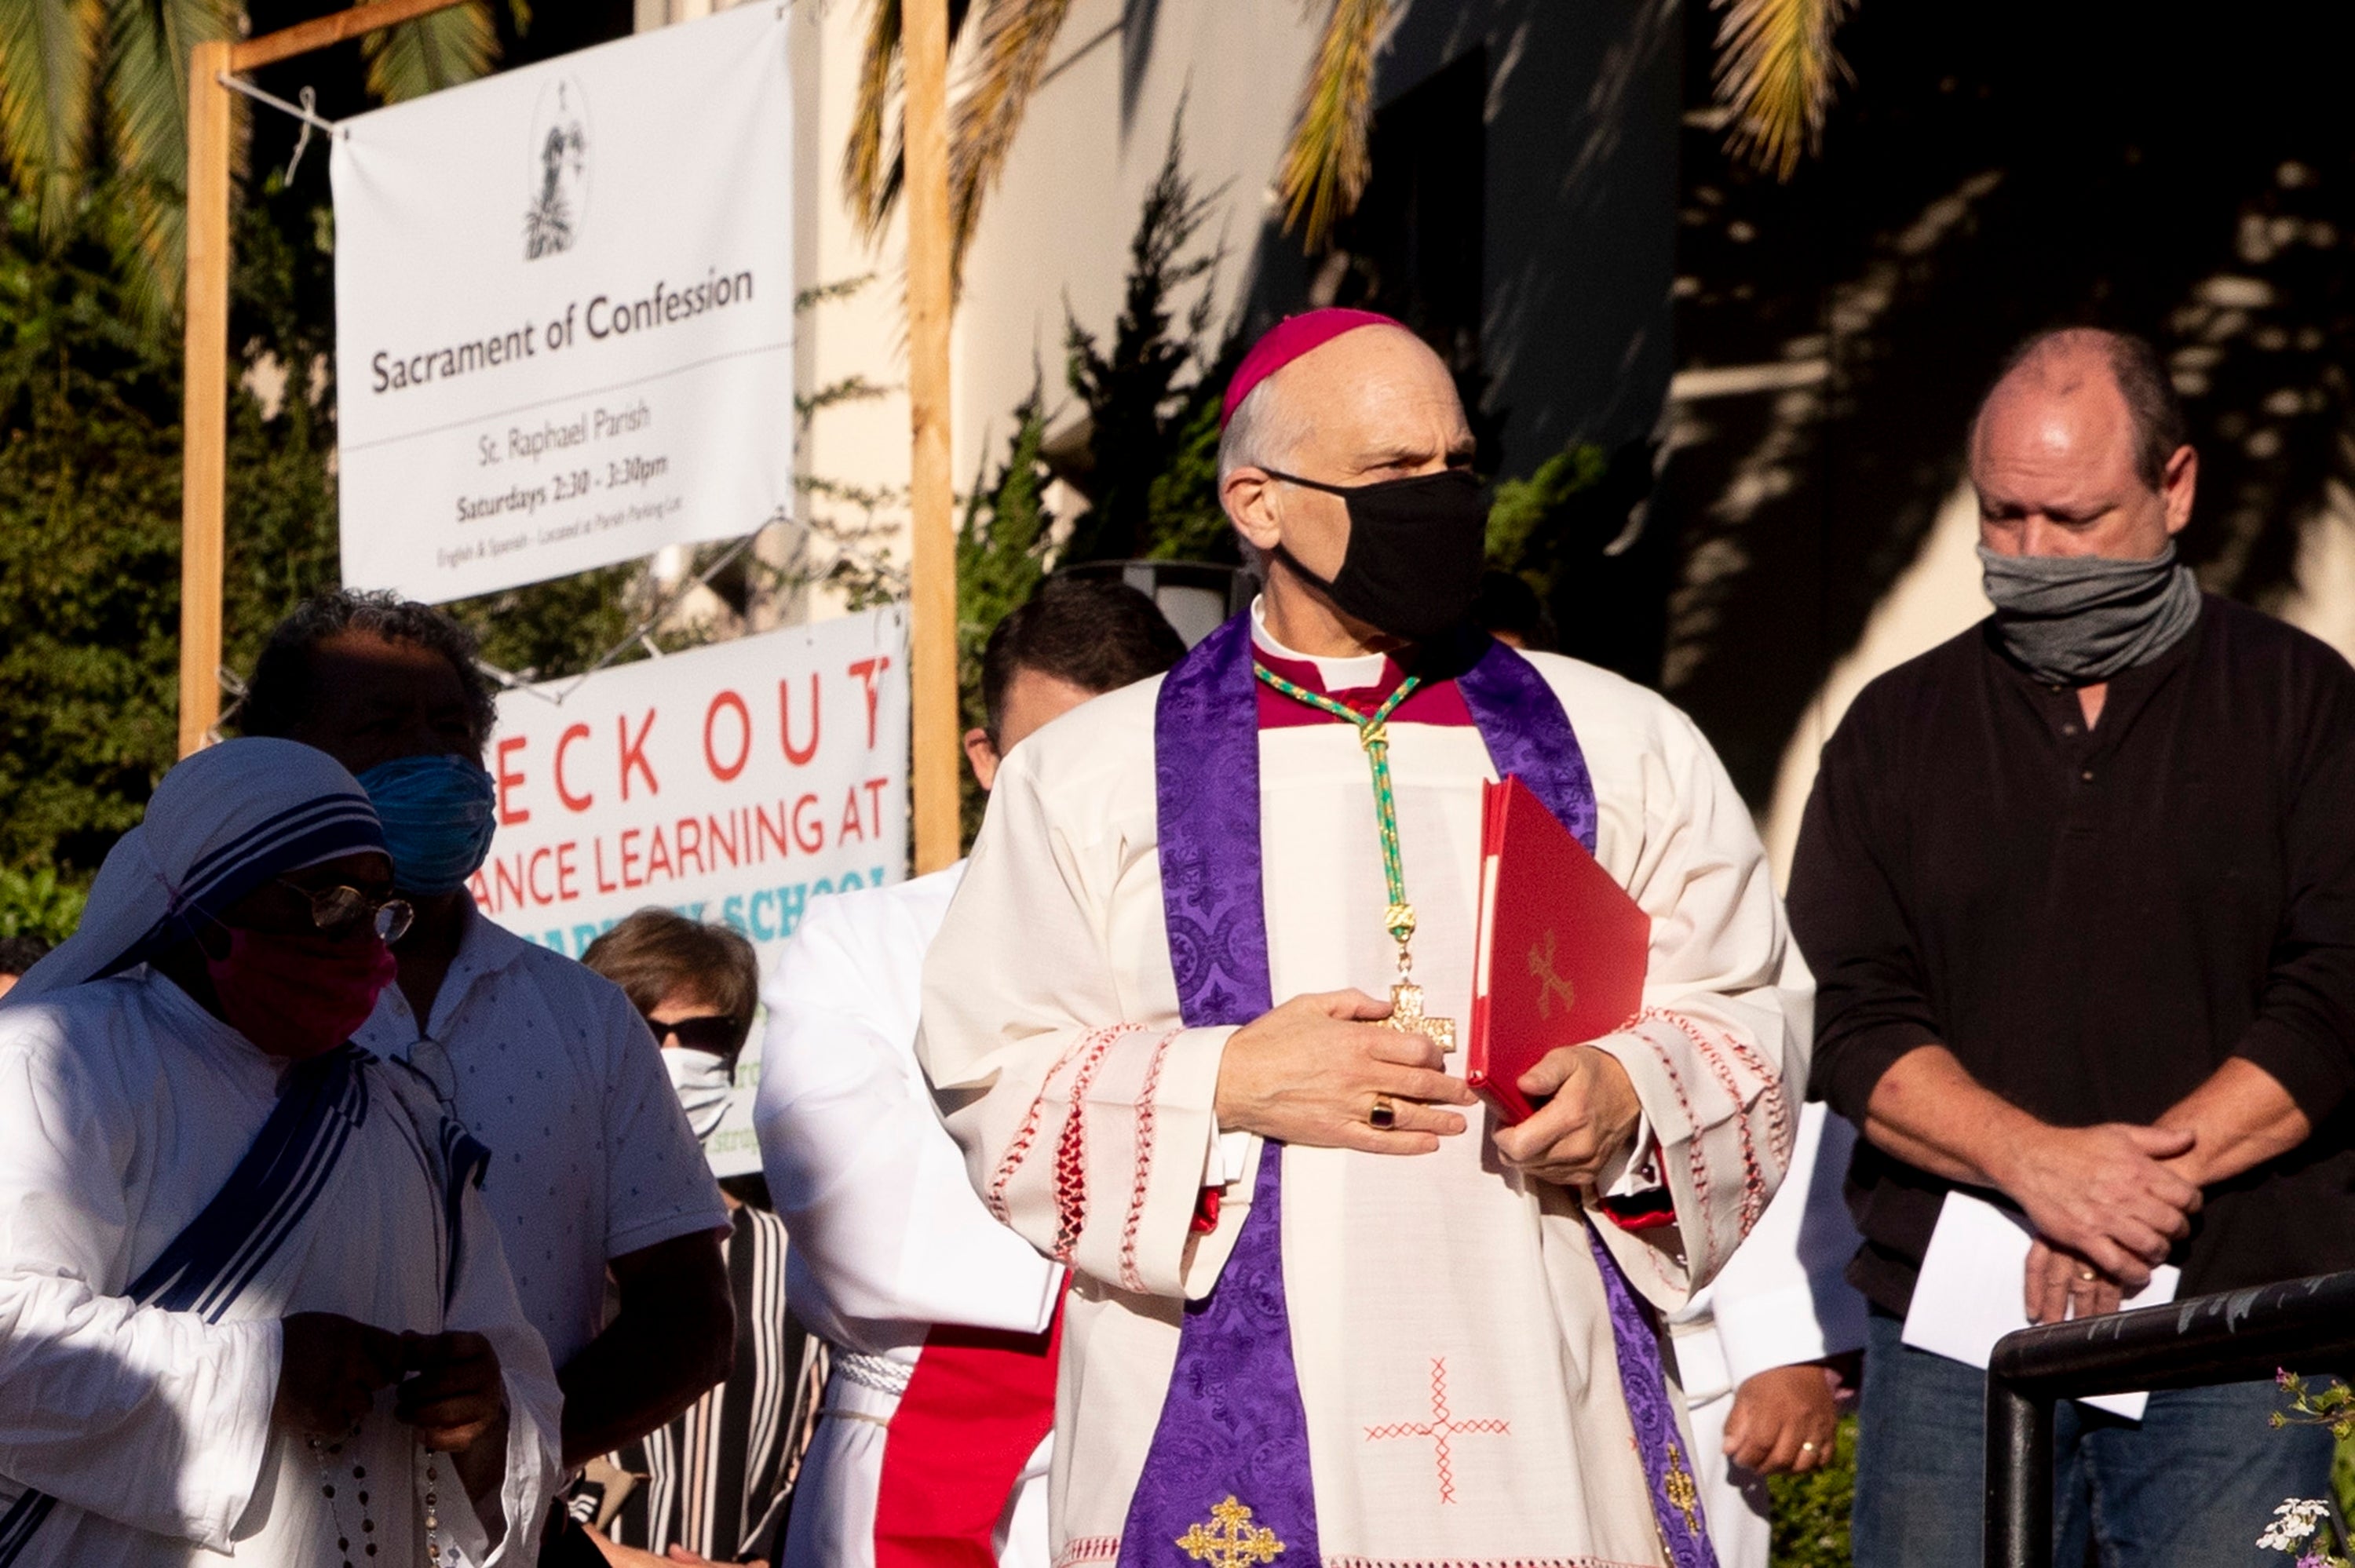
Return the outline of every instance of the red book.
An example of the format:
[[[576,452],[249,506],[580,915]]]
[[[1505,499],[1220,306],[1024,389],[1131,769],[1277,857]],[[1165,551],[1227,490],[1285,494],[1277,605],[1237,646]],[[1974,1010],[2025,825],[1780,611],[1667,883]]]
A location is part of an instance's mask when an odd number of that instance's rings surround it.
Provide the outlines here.
[[[1537,1108],[1517,1087],[1518,1079],[1551,1051],[1612,1034],[1640,1012],[1651,919],[1517,776],[1486,787],[1483,807],[1483,859],[1473,1006],[1465,1057],[1465,1081],[1513,1124],[1527,1118]]]

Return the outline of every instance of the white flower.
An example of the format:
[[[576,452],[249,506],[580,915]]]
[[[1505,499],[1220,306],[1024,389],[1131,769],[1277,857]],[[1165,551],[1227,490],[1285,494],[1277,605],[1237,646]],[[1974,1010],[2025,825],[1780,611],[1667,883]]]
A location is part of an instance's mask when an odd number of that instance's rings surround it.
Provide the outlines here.
[[[2302,1543],[2316,1531],[2320,1520],[2328,1515],[2328,1504],[2321,1499],[2288,1499],[2275,1510],[2273,1522],[2255,1543],[2261,1549],[2287,1552],[2297,1551]]]

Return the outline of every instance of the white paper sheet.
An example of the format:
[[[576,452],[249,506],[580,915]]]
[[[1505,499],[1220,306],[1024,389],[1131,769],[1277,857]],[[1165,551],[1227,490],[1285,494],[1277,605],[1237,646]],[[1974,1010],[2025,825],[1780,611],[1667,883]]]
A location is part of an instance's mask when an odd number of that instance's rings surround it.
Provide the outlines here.
[[[1919,1274],[1902,1336],[1904,1344],[1985,1369],[1996,1344],[2004,1335],[2030,1326],[2024,1301],[2025,1268],[2033,1236],[2026,1219],[1960,1191],[1948,1192]],[[2162,1265],[2142,1290],[2122,1302],[2122,1309],[2163,1305],[2175,1298],[2180,1270]],[[2133,1420],[2140,1420],[2148,1397],[2145,1392],[2094,1396],[2080,1403]]]

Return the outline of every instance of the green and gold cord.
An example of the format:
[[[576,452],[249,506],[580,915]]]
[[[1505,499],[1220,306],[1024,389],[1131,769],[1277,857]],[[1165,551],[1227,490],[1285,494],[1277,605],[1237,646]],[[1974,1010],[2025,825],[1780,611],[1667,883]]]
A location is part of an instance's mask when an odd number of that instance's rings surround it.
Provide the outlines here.
[[[1370,715],[1362,715],[1328,696],[1310,691],[1255,662],[1254,676],[1281,694],[1353,724],[1368,758],[1373,783],[1378,826],[1390,906],[1386,915],[1386,928],[1399,945],[1401,975],[1409,971],[1408,945],[1415,927],[1415,914],[1406,896],[1394,791],[1388,757],[1387,720],[1420,684],[1420,677],[1411,675]]]

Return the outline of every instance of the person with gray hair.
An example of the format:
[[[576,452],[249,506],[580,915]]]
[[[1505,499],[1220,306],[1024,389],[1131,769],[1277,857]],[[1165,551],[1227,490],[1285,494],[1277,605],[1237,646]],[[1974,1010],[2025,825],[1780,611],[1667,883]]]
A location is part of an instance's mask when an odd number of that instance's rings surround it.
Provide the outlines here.
[[[1968,451],[1991,618],[1867,686],[1827,746],[1796,851],[1789,908],[1819,988],[1812,1090],[1860,1128],[1849,1189],[1863,1243],[1849,1273],[1873,1306],[1865,1351],[1853,1542],[1859,1568],[1977,1564],[1983,1499],[1983,1372],[1931,1323],[1967,1285],[1934,1291],[1924,1260],[1955,1258],[2023,1323],[2111,1312],[2170,1264],[2190,1296],[2355,1266],[2355,1126],[2345,1113],[2355,1084],[2355,672],[2328,646],[2252,609],[2204,594],[2173,543],[2191,521],[2200,459],[2155,350],[2127,334],[2075,328],[2032,337],[2011,355],[1973,421]],[[2264,1383],[2152,1393],[2138,1420],[2065,1403],[2056,1423],[2055,1562],[2158,1566],[2257,1562],[2256,1535],[2284,1498],[2328,1497],[2333,1445],[2321,1428],[2267,1429],[2276,1391]],[[2011,1237],[2005,1273],[1976,1235]]]
[[[1051,1533],[1061,1560],[1136,1564],[1193,1560],[1341,1563],[1711,1563],[1693,1457],[1651,1313],[1682,1306],[1759,1220],[1792,1157],[1807,992],[1747,812],[1698,729],[1653,693],[1554,653],[1517,652],[1468,624],[1484,575],[1487,498],[1472,470],[1473,435],[1444,362],[1395,320],[1327,309],[1282,322],[1244,355],[1223,400],[1222,508],[1268,569],[1263,594],[1167,673],[1074,709],[1006,755],[969,866],[925,962],[919,1056],[986,1211],[1075,1277],[1062,1308]],[[1475,995],[1484,800],[1509,774],[1650,916],[1644,1009],[1592,1038],[1561,1038],[1484,1108],[1464,1076]],[[1500,983],[1564,982],[1535,945],[1496,962]]]

